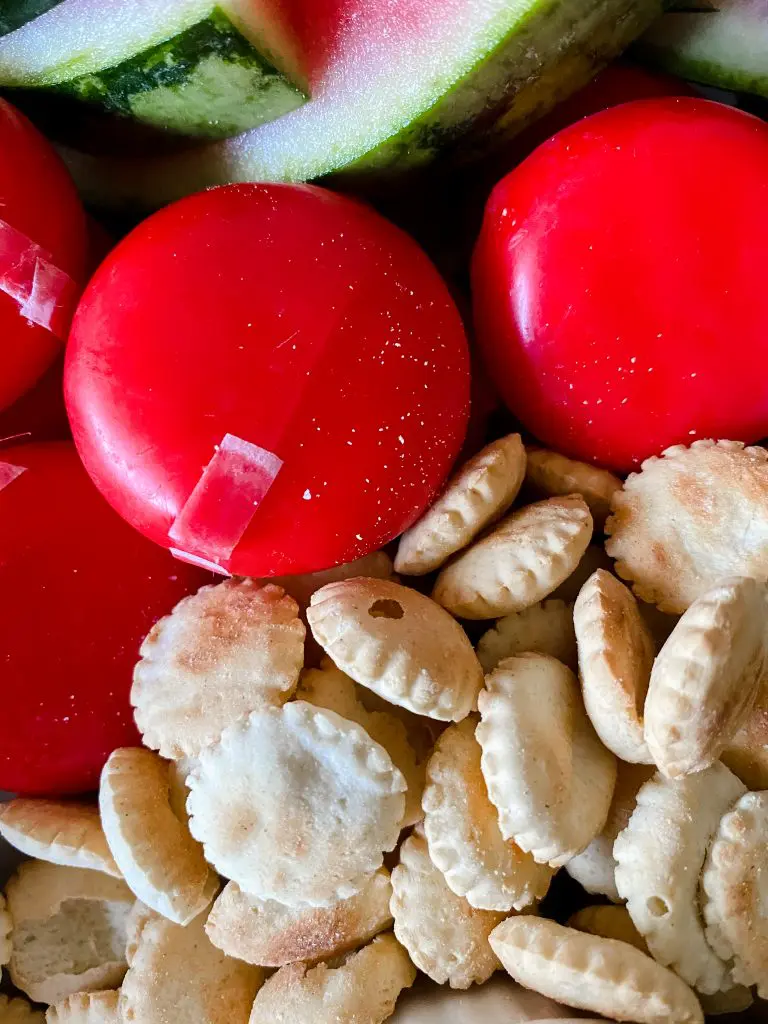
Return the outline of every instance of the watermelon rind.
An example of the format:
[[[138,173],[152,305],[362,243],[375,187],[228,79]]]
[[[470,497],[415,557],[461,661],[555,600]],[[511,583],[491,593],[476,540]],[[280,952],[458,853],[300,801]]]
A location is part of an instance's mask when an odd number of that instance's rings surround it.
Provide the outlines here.
[[[120,0],[61,0],[59,6],[0,41],[0,85],[30,89],[49,89],[172,132],[204,138],[228,137],[286,114],[305,103],[307,96],[246,38],[223,11],[208,0]]]
[[[712,0],[711,10],[696,10],[693,4],[689,10],[671,11],[656,22],[637,44],[637,53],[649,63],[692,81],[733,91],[751,93],[768,97],[768,0]]]
[[[0,5],[0,37],[12,32],[55,7],[62,0],[1,0]]]
[[[69,152],[65,155],[85,195],[96,205],[154,207],[210,185],[236,181],[304,181],[332,175],[352,175],[357,179],[392,178],[426,163],[446,148],[462,159],[473,157],[513,135],[587,81],[597,69],[637,38],[661,12],[660,0],[445,0],[431,7],[418,39],[398,38],[396,46],[380,25],[357,24],[348,45],[355,58],[329,75],[304,106],[279,119],[228,140],[178,154],[139,161],[106,161]],[[401,0],[390,0],[389,11],[394,25]]]

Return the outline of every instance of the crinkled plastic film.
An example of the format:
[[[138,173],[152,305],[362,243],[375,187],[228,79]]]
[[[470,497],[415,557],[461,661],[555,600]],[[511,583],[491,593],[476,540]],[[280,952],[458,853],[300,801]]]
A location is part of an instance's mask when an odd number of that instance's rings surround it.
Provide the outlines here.
[[[77,285],[65,272],[55,266],[49,253],[7,222],[0,220],[0,290],[16,301],[21,315],[29,321],[49,331],[61,341],[66,339],[78,296]]]
[[[0,492],[26,471],[26,467],[4,462],[0,462]]]
[[[282,467],[282,459],[257,445],[227,433],[201,475],[197,484],[169,530],[169,537],[175,546],[170,549],[175,557],[218,573],[229,575],[228,563],[234,551]]]

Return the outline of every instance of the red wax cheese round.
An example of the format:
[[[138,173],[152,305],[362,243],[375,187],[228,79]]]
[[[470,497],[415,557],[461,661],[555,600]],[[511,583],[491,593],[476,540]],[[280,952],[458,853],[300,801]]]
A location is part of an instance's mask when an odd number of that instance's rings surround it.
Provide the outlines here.
[[[71,442],[20,445],[0,450],[0,573],[3,718],[0,728],[0,789],[34,795],[95,790],[104,761],[115,747],[140,743],[129,702],[132,671],[142,639],[157,619],[168,613],[180,599],[212,579],[208,574],[178,561],[131,529],[108,505],[90,482]]]
[[[86,273],[87,239],[85,216],[68,173],[47,140],[13,107],[0,99],[0,339],[0,410],[10,406],[39,378],[61,350],[68,323],[65,313]],[[41,325],[40,321],[52,323],[54,330]]]
[[[361,203],[311,186],[243,185],[220,188],[185,199],[148,219],[112,252],[90,283],[76,315],[67,352],[65,391],[74,437],[87,468],[99,488],[126,520],[158,543],[216,563],[237,574],[262,576],[313,571],[355,559],[387,542],[407,528],[433,498],[459,450],[467,422],[469,379],[467,346],[460,318],[437,271],[410,238]]]
[[[479,338],[496,383],[511,409],[540,440],[566,453],[624,472],[671,444],[714,436],[754,441],[768,435],[768,390],[764,381],[768,347],[768,290],[764,281],[768,249],[768,126],[747,114],[705,100],[688,98],[639,101],[601,112],[558,133],[497,185],[489,200],[473,266],[474,310]]]

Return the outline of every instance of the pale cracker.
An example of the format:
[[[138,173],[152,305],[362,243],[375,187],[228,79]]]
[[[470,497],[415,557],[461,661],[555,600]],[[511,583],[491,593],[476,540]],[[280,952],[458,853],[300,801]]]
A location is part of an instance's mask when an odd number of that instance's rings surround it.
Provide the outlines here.
[[[716,760],[744,723],[755,701],[766,658],[765,626],[768,591],[766,587],[752,578],[724,578],[695,600],[682,616],[654,663],[645,710],[645,736],[655,762],[665,775],[674,778],[706,768]]]
[[[27,1000],[20,998],[12,998],[6,995],[0,995],[0,1024],[45,1024],[45,1018],[43,1012],[33,1008]]]
[[[64,866],[87,868],[100,871],[119,878],[121,874],[109,850],[101,825],[98,807],[83,802],[19,798],[0,804],[0,835],[13,846],[28,856]]]
[[[204,931],[204,914],[186,926],[177,925],[152,912],[143,928],[129,969],[124,979],[119,998],[119,1021],[126,1024],[247,1024],[253,1000],[264,979],[264,971],[227,956],[211,944]]]
[[[768,998],[768,837],[768,790],[758,793],[746,793],[723,817],[708,853],[702,877],[707,940],[722,959],[732,962],[735,981],[746,986],[756,985],[758,994],[763,999]]]
[[[635,926],[629,913],[625,906],[609,905],[591,905],[583,908],[571,916],[567,923],[568,927],[597,936],[627,943],[647,956],[651,955],[646,942]]]
[[[334,665],[326,655],[319,668],[306,669],[300,677],[296,698],[335,712],[344,718],[361,726],[373,740],[386,749],[395,765],[402,773],[407,785],[405,809],[402,827],[411,825],[422,819],[421,798],[424,786],[424,766],[417,763],[417,756],[409,740],[406,725],[392,714],[386,711],[367,711],[357,691],[361,689],[353,680]]]
[[[489,533],[459,555],[440,572],[432,593],[433,599],[457,617],[474,620],[496,618],[527,608],[548,596],[575,570],[589,543],[593,528],[592,517],[583,499],[577,495],[547,500],[526,506],[511,514]]]
[[[171,808],[179,821],[187,826],[188,820],[188,814],[186,806],[189,790],[186,784],[187,777],[196,763],[194,758],[182,758],[172,761],[168,761],[169,800]]]
[[[0,967],[5,965],[9,962],[12,952],[12,945],[11,934],[13,926],[13,922],[7,907],[5,896],[0,892]],[[3,974],[0,970],[0,976]]]
[[[505,840],[500,831],[496,809],[490,801],[481,769],[481,748],[475,737],[475,720],[468,719],[451,726],[442,734],[427,765],[427,783],[423,795],[424,829],[432,862],[443,874],[450,890],[478,909],[508,911],[512,909],[521,910],[546,896],[554,871],[546,865],[537,864],[531,855],[523,852],[512,840]]]
[[[626,826],[635,808],[639,788],[655,774],[655,766],[635,765],[618,760],[616,785],[607,819],[602,831],[582,853],[568,861],[564,870],[589,893],[604,895],[614,902],[620,902],[621,898],[616,887],[615,874],[616,863],[613,853],[614,844],[617,836]]]
[[[383,852],[395,848],[404,811],[405,781],[385,750],[360,727],[333,713],[299,701],[278,708],[264,709],[224,731],[219,743],[203,750],[188,780],[191,792],[188,802],[192,834],[203,843],[209,862],[246,892],[289,905],[323,905],[357,894],[383,862]]]
[[[325,907],[288,907],[274,901],[262,900],[242,892],[236,883],[229,882],[215,902],[206,922],[206,931],[212,943],[228,954],[246,962],[268,967],[280,967],[300,961],[313,963],[343,954],[364,944],[392,925],[389,905],[392,892],[389,873],[381,867],[368,881],[358,894]]]
[[[610,471],[570,458],[550,450],[529,446],[527,450],[526,482],[542,495],[555,497],[577,493],[583,497],[593,517],[596,527],[601,528],[610,512],[612,496],[622,487],[622,481]]]
[[[768,678],[761,682],[756,700],[742,727],[730,741],[721,756],[721,760],[744,782],[748,789],[756,791],[768,789]]]
[[[509,974],[523,985],[568,1005],[624,1021],[635,1021],[641,1024],[703,1024],[704,1017],[699,1003],[691,989],[677,976],[627,943],[589,935],[541,918],[521,916],[507,919],[495,929],[490,938],[491,945]]]
[[[496,520],[510,508],[521,487],[525,475],[526,453],[519,434],[512,434],[491,443],[465,463],[449,481],[442,493],[424,515],[401,536],[394,565],[396,572],[408,575],[423,575],[440,567],[450,556],[464,548],[487,526]]]
[[[126,923],[126,939],[125,956],[128,967],[130,967],[136,952],[143,929],[148,922],[155,919],[158,915],[139,900],[136,900],[128,916]]]
[[[266,982],[256,997],[248,1024],[348,1024],[381,1024],[391,1016],[400,993],[412,985],[416,977],[416,971],[405,952],[391,933],[386,933],[357,952],[350,955],[338,966],[321,965],[314,967],[300,963],[282,968]]]
[[[489,673],[505,658],[526,652],[534,652],[550,655],[575,670],[578,664],[576,640],[573,617],[573,605],[556,599],[549,599],[498,620],[495,625],[482,636],[477,647],[478,658],[485,672]]]
[[[644,708],[655,651],[654,642],[640,614],[636,600],[630,590],[611,574],[598,569],[585,583],[575,603],[574,618],[582,693],[587,712],[601,741],[620,758],[631,763],[652,763],[653,759],[645,741],[643,720]]]
[[[606,524],[608,554],[615,559],[619,575],[631,581],[636,595],[668,612],[681,613],[720,579],[727,576],[751,576],[761,580],[768,578],[768,451],[758,447],[745,447],[741,442],[701,440],[687,448],[679,444],[644,462],[639,473],[630,475],[621,491],[614,496],[613,513]]]
[[[708,945],[699,908],[699,881],[707,850],[723,815],[744,792],[744,786],[725,766],[718,762],[704,771],[675,780],[667,780],[659,772],[640,789],[635,810],[627,826],[619,835],[614,846],[617,887],[637,928],[644,937],[655,960],[672,968],[692,986],[709,995],[732,986],[728,967]]]
[[[486,679],[486,688],[479,696],[480,722],[475,735],[482,748],[482,768],[491,801],[498,810],[501,833],[540,862],[560,866],[585,849],[605,825],[616,780],[616,758],[600,743],[584,710],[576,677],[565,665],[545,655],[530,653],[504,660]]]
[[[141,748],[120,748],[112,753],[102,771],[99,798],[102,821],[110,848],[127,884],[144,904],[178,924],[186,924],[209,906],[219,887],[218,877],[207,865],[201,847],[191,836],[187,825],[178,819],[170,804],[169,764],[152,751]]]
[[[473,908],[467,900],[453,893],[430,857],[426,840],[419,828],[401,846],[399,863],[392,871],[393,893],[391,903],[395,934],[418,968],[439,984],[447,983],[453,988],[462,989],[485,982],[500,965],[488,942],[488,935],[504,917],[504,913]]]
[[[120,1024],[118,1013],[118,1002],[119,994],[117,989],[90,993],[80,992],[72,995],[50,1007],[46,1013],[46,1024]]]
[[[135,668],[131,697],[137,725],[146,745],[173,759],[197,754],[204,746],[216,740],[226,726],[255,709],[283,704],[294,691],[303,662],[305,627],[298,617],[298,605],[277,586],[263,586],[251,579],[231,579],[202,589],[178,603],[171,614],[157,622],[141,646],[141,658]]]
[[[446,611],[423,594],[389,581],[356,579],[328,585],[313,596],[308,618],[313,634],[337,666],[357,682],[390,701],[418,714],[442,720],[461,720],[474,708],[483,678],[482,669],[464,631]]]
[[[11,980],[34,1001],[53,1003],[77,991],[95,991],[120,985],[125,969],[126,921],[134,900],[133,894],[123,881],[92,870],[59,866],[40,861],[29,861],[22,864],[6,886],[6,896],[13,925],[12,937],[13,949],[9,964]]]

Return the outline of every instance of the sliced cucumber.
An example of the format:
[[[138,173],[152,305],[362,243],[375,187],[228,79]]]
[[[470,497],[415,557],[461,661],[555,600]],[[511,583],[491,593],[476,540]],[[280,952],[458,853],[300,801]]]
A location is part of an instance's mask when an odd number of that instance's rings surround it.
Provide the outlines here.
[[[244,180],[301,181],[336,173],[387,174],[423,164],[447,146],[464,156],[515,133],[590,78],[598,67],[635,39],[661,11],[660,0],[441,0],[389,0],[385,3],[368,0],[360,5],[357,17],[346,20],[336,56],[319,82],[313,82],[313,97],[303,108],[233,139],[174,156],[121,165],[70,155],[70,164],[83,189],[97,203],[154,206],[212,184]]]
[[[3,36],[15,30],[56,6],[62,0],[0,0],[0,36]]]
[[[208,138],[226,137],[276,118],[302,105],[307,97],[250,42],[223,11],[208,0],[62,0],[57,7],[0,41],[0,84],[13,87],[48,88],[171,131]]]
[[[690,80],[735,91],[749,92],[768,97],[768,0],[708,0],[702,7],[711,6],[711,10],[693,10],[697,5],[691,4],[691,10],[671,11],[658,20],[638,43],[637,50],[649,62]]]

